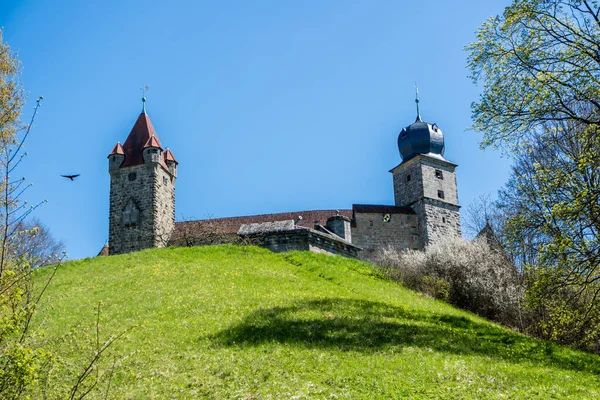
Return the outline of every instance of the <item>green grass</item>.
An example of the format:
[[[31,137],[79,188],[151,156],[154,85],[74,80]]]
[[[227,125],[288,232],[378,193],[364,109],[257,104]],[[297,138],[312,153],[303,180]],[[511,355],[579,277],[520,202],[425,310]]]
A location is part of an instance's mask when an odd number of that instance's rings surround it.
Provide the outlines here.
[[[111,383],[111,398],[128,399],[212,398],[275,399],[349,398],[354,399],[427,398],[508,398],[513,399],[600,398],[600,357],[528,338],[437,301],[431,300],[378,276],[364,262],[309,253],[276,254],[254,247],[217,246],[150,250],[124,255],[68,262],[61,267],[43,301],[37,329],[56,347],[68,364],[80,365],[89,352],[70,337],[85,337],[94,332],[97,304],[102,301],[100,322],[102,338],[131,327],[136,327],[112,346],[103,366],[116,362],[117,368]],[[42,271],[38,279],[43,280],[50,271]]]

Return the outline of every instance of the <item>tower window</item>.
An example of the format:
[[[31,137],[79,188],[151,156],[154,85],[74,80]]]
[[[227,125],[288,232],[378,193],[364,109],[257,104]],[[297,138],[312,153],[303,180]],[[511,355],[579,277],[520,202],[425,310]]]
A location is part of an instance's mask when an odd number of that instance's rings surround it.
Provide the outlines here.
[[[444,199],[444,191],[442,190],[438,190],[438,198],[443,199]]]
[[[369,225],[372,226],[373,226],[373,221],[371,221],[373,220],[369,221]]]
[[[133,201],[134,200],[130,200],[122,212],[122,219],[125,226],[134,226],[138,224],[139,218],[139,214],[140,214],[139,210]]]
[[[411,181],[411,175],[410,174],[406,176],[406,181],[409,182]]]
[[[168,184],[168,180],[167,177],[163,176],[163,185],[167,185]]]
[[[446,223],[446,218],[444,217],[442,217],[442,222],[445,223]]]
[[[137,176],[136,172],[131,172],[133,173],[129,173],[128,178],[129,181],[135,181],[137,177]]]
[[[443,180],[443,172],[440,170],[436,169],[435,172],[435,177],[439,179]]]

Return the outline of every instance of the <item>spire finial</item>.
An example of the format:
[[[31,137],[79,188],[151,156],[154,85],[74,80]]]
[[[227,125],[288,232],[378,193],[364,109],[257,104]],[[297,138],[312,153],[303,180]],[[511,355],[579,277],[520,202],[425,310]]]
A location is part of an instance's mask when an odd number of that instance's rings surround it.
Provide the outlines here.
[[[416,121],[421,121],[421,119],[419,107],[419,92],[418,87],[416,81],[414,85],[415,89],[415,93],[416,95],[415,100],[417,111],[417,117]]]
[[[142,90],[142,95],[143,95],[142,99],[143,107],[142,113],[146,114],[145,104],[146,100],[145,93],[149,90],[149,86],[145,85],[139,90]]]

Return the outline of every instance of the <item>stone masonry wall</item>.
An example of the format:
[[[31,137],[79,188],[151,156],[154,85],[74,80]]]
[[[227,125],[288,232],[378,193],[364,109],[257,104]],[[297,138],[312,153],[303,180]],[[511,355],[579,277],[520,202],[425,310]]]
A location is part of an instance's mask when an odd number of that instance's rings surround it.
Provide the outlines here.
[[[340,255],[348,257],[357,257],[359,249],[351,244],[338,240],[332,238],[313,230],[305,229],[294,229],[294,230],[254,235],[248,237],[251,241],[269,249],[274,252],[283,252],[295,250],[304,251],[309,250],[313,252],[322,253],[332,255]]]
[[[155,234],[154,243],[154,247],[165,247],[174,229],[175,223],[175,177],[159,166],[156,170],[154,177],[154,201],[153,205],[154,221],[154,225],[153,229]]]
[[[456,164],[424,155],[418,155],[405,164],[401,164],[392,170],[393,176],[396,206],[410,206],[417,213],[419,222],[418,230],[423,245],[437,240],[448,235],[460,235],[461,233],[456,176],[455,172]],[[411,179],[406,178],[410,175]]]
[[[413,214],[390,214],[390,218],[388,222],[383,221],[384,214],[378,213],[355,213],[355,223],[352,229],[352,243],[364,250],[359,253],[359,258],[369,260],[374,259],[376,250],[386,247],[391,247],[400,250],[411,248],[422,248],[422,242],[418,226],[419,223],[418,216]]]
[[[121,254],[153,247],[163,247],[174,227],[174,187],[175,179],[158,164],[151,163],[123,168],[110,168],[111,181],[110,186],[109,235],[109,254]]]
[[[392,170],[393,177],[395,204],[398,206],[410,206],[415,202],[425,197],[426,198],[438,199],[438,190],[444,191],[444,201],[448,203],[458,205],[458,198],[455,169],[456,165],[452,163],[425,156],[416,156],[405,164],[401,164]]]
[[[419,221],[420,221],[419,228],[424,244],[439,241],[442,237],[455,236],[461,236],[460,214],[458,206],[445,203],[440,201],[429,199],[425,199],[413,205],[415,212],[420,216]]]
[[[406,206],[411,204],[423,197],[422,172],[421,166],[417,159],[420,157],[416,157],[404,164],[399,165],[391,171],[393,175],[394,197],[396,206]],[[408,178],[410,175],[410,181]]]
[[[423,182],[423,194],[425,198],[439,199],[438,192],[440,190],[444,192],[443,202],[458,205],[458,198],[455,169],[456,165],[430,158],[422,157],[421,166],[421,175]],[[436,169],[438,174],[441,172],[441,179],[436,174]]]

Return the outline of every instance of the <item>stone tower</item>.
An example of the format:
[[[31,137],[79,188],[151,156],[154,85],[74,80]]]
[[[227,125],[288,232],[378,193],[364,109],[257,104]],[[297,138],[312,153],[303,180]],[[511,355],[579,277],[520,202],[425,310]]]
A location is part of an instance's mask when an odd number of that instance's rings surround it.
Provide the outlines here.
[[[177,174],[177,161],[169,149],[164,151],[144,107],[123,145],[117,143],[109,155],[110,191],[109,234],[109,254],[121,254],[148,248],[165,246],[174,228],[175,220],[175,182]]]
[[[445,236],[454,235],[461,236],[460,218],[455,170],[458,165],[444,159],[444,138],[441,129],[435,124],[430,124],[423,121],[418,111],[418,98],[417,101],[417,118],[415,122],[402,130],[398,138],[398,145],[402,160],[400,164],[390,171],[393,175],[395,205],[411,207],[417,215],[419,222],[420,242],[425,244],[436,241]]]

